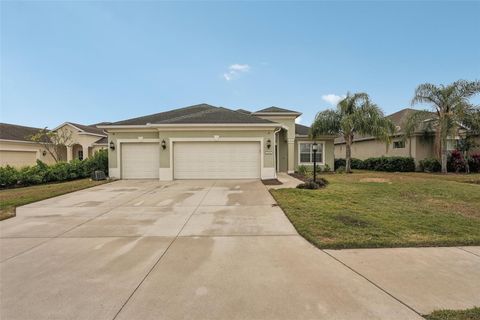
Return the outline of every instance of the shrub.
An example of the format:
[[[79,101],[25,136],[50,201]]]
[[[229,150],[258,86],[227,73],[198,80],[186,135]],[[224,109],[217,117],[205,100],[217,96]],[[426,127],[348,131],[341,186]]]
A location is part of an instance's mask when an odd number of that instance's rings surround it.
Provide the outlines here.
[[[362,160],[354,158],[351,158],[351,169],[360,169],[358,170],[364,169],[364,163]],[[346,159],[335,159],[334,161],[334,165],[335,171],[340,167],[346,167]]]
[[[323,171],[326,172],[330,172],[331,170],[330,166],[327,164],[325,164],[324,167]]]
[[[15,185],[17,183],[18,179],[18,171],[14,168],[8,165],[4,167],[0,167],[0,186],[4,187],[7,186]]]
[[[429,158],[419,161],[419,163],[421,171],[428,172],[437,172],[441,171],[441,165],[439,161],[437,159],[433,158]]]
[[[468,162],[470,170],[470,172],[480,172],[480,153],[476,154],[471,155],[468,159]]]
[[[413,158],[409,157],[380,157],[376,158],[369,158],[363,161],[363,168],[367,170],[379,171],[394,172],[410,172],[415,171],[415,163]]]
[[[447,160],[447,170],[450,172],[456,172],[456,173],[465,171],[465,161],[463,156],[461,152],[457,150],[454,150],[450,152],[450,153]]]
[[[346,161],[347,160],[339,158],[341,159],[335,159],[334,162],[334,169],[336,172],[338,168],[343,167],[345,168],[346,164]]]
[[[298,185],[297,184],[297,188],[302,189],[318,189],[321,187],[318,184],[312,181],[307,181],[309,182],[302,183]]]
[[[106,175],[108,175],[108,152],[105,148],[104,150],[100,150],[96,152],[93,156],[85,160],[85,167],[86,173],[87,175],[91,175],[94,171],[99,170],[105,172]]]
[[[304,165],[299,165],[297,170],[300,175],[306,176],[308,173],[308,168]]]

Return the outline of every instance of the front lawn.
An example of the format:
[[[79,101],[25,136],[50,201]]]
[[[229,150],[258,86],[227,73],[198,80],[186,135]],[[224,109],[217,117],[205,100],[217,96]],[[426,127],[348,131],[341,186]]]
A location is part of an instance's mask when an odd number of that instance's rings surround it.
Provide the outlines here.
[[[424,317],[428,320],[480,320],[480,308],[471,308],[473,309],[461,310],[446,310],[436,311]]]
[[[89,179],[80,179],[82,180],[77,180],[59,183],[53,183],[20,188],[17,188],[0,190],[0,221],[14,216],[14,207],[25,205],[34,202],[57,196],[79,190],[106,183],[108,181],[92,181]]]
[[[326,188],[318,190],[282,189],[270,191],[300,234],[319,248],[358,248],[381,247],[434,246],[480,245],[480,185],[474,182],[480,180],[480,174],[464,175],[447,175],[416,173],[388,173],[364,171],[352,174],[335,174],[321,175],[331,182]]]

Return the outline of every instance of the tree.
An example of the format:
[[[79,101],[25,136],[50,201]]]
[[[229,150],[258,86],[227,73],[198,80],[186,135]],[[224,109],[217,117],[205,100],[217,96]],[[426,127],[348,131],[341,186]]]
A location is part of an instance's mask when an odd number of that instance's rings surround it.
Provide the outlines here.
[[[351,146],[356,134],[365,135],[371,135],[387,143],[391,142],[391,138],[395,131],[395,126],[389,119],[385,118],[383,113],[379,107],[370,101],[369,96],[365,93],[357,93],[352,95],[348,94],[344,99],[339,102],[336,109],[329,109],[318,113],[312,125],[311,132],[312,139],[322,135],[340,135],[344,138],[346,145],[346,172],[351,173]]]
[[[412,113],[406,122],[404,136],[411,137],[420,127],[431,126],[435,129],[436,142],[440,153],[442,173],[447,173],[447,143],[448,137],[453,137],[459,132],[458,129],[463,128],[468,131],[478,126],[479,119],[478,115],[479,107],[470,103],[469,99],[480,92],[480,81],[472,81],[460,80],[448,85],[436,85],[428,83],[419,85],[412,100],[412,105],[420,103],[426,103],[431,105],[431,112],[425,110]]]
[[[44,128],[29,137],[31,141],[35,142],[43,146],[47,152],[51,155],[55,162],[58,162],[62,160],[61,155],[65,147],[69,147],[73,145],[72,132],[68,130],[63,130],[51,131],[46,128]]]

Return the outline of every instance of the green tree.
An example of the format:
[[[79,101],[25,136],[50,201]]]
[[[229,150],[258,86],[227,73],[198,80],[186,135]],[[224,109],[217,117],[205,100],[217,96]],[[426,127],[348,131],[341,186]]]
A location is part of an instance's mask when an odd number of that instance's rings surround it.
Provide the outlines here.
[[[480,92],[480,81],[472,81],[460,80],[448,85],[437,85],[427,83],[419,85],[412,100],[412,105],[420,103],[426,103],[430,105],[430,110],[425,110],[412,113],[406,122],[404,134],[406,138],[411,136],[418,130],[431,126],[435,131],[436,143],[440,152],[441,165],[443,174],[447,172],[447,159],[448,155],[447,146],[447,141],[449,137],[454,137],[459,133],[459,129],[462,128],[469,131],[480,126],[480,119],[478,115],[479,107],[470,103],[469,99]]]
[[[346,172],[351,173],[351,148],[355,135],[371,135],[387,143],[391,142],[391,138],[395,131],[395,126],[389,119],[385,118],[383,112],[378,106],[371,102],[369,96],[365,93],[357,93],[352,95],[348,94],[344,99],[339,102],[336,109],[329,109],[318,113],[311,127],[311,135],[314,139],[321,135],[340,135],[344,138],[346,145]]]

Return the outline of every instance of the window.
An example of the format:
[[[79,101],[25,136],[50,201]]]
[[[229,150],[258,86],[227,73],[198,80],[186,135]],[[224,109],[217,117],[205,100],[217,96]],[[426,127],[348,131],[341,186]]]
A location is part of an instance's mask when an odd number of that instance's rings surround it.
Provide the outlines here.
[[[452,151],[458,149],[459,140],[453,139],[449,139],[451,138],[447,139],[447,149],[448,151]]]
[[[79,150],[78,153],[78,158],[79,160],[83,160],[83,150]]]
[[[312,143],[299,143],[299,163],[313,163],[313,156]],[[319,163],[323,163],[323,151],[324,147],[323,143],[318,143],[318,149],[316,153],[316,162]]]
[[[405,141],[394,141],[393,143],[393,147],[394,149],[405,148]]]

